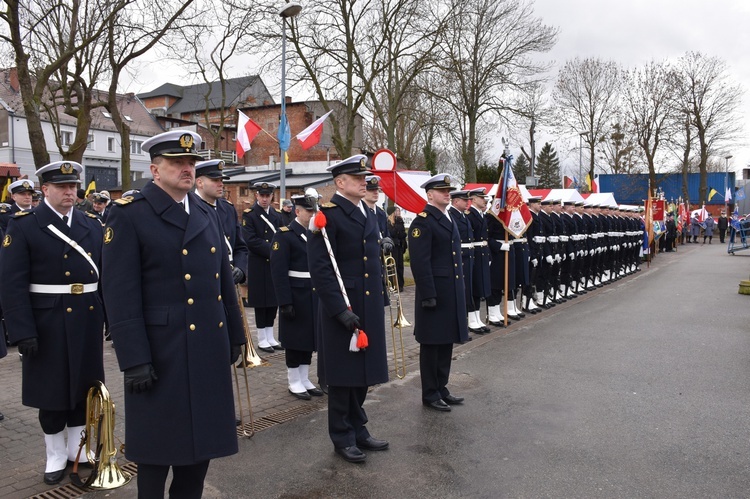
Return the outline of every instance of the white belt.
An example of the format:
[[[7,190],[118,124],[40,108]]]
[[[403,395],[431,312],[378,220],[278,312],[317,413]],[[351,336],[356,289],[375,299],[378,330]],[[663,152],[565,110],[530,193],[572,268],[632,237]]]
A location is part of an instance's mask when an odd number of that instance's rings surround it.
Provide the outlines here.
[[[473,247],[485,247],[488,245],[487,241],[481,241],[479,242],[475,242],[473,243]]]
[[[527,241],[527,239],[525,238],[518,238],[520,239],[515,239],[510,242],[514,243],[526,243]]]
[[[297,271],[293,270],[289,270],[288,272],[288,276],[291,277],[307,279],[311,278],[311,276],[309,272]]]
[[[545,242],[546,240],[546,238],[542,236],[535,236],[532,238],[535,243],[539,243],[540,244]]]
[[[550,236],[546,238],[553,243],[557,243],[559,240],[558,236]]]
[[[34,293],[49,294],[71,294],[76,295],[98,291],[98,283],[92,283],[84,284],[78,283],[57,285],[37,284],[32,283],[30,286],[29,291]]]
[[[473,248],[473,243],[462,243],[461,246],[462,249],[468,249]]]
[[[568,242],[569,238],[568,236],[559,236],[560,240],[560,241],[564,242]]]

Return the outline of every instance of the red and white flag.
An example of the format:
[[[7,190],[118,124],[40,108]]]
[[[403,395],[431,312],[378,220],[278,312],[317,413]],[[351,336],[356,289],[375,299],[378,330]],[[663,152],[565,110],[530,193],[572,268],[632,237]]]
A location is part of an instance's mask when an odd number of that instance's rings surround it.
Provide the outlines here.
[[[503,170],[500,177],[496,197],[490,208],[489,212],[502,223],[508,233],[512,234],[516,238],[521,238],[532,222],[532,216],[526,203],[524,203],[521,192],[512,170],[512,156],[508,156],[503,162]]]
[[[236,150],[238,158],[241,159],[244,155],[244,153],[251,149],[251,142],[262,129],[257,123],[252,120],[241,111],[239,111],[236,145]]]
[[[330,111],[325,114],[313,122],[312,124],[296,135],[297,140],[299,140],[303,149],[306,150],[312,147],[320,142],[323,129],[323,124],[326,119],[331,113],[333,111]]]

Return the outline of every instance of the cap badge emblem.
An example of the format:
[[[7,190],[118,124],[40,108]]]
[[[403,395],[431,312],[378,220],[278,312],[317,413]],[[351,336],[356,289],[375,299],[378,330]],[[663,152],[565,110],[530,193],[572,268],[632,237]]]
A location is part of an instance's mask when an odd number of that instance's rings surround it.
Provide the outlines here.
[[[72,174],[74,170],[72,164],[70,163],[66,162],[61,165],[60,169],[61,173],[67,175]]]
[[[188,134],[183,134],[180,138],[179,140],[180,146],[188,151],[193,148],[194,142],[192,135]]]

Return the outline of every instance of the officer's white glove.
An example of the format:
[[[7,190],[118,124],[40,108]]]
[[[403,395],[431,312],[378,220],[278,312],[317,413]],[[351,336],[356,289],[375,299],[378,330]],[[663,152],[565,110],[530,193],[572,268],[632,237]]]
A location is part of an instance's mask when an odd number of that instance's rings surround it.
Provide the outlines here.
[[[557,254],[555,255],[555,259],[559,264],[562,260],[562,259],[560,255],[561,254]]]
[[[568,255],[569,259],[574,260],[575,258],[575,254],[573,253],[571,253]]]
[[[533,267],[537,267],[538,263],[538,259],[535,258],[531,260],[531,262],[533,266]]]
[[[510,243],[502,243],[500,248],[502,252],[503,251],[509,251],[510,247]]]
[[[553,259],[552,255],[547,255],[545,259],[551,266],[554,262],[554,257]]]

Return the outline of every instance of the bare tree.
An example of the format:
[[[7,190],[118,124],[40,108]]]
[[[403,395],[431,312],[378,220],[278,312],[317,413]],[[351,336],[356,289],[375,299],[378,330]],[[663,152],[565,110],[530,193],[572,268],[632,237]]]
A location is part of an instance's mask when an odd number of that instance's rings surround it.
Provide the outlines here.
[[[634,134],[636,143],[640,148],[644,155],[650,178],[650,185],[656,185],[656,172],[655,159],[664,140],[669,138],[674,131],[674,126],[676,119],[675,107],[671,105],[673,89],[670,76],[670,69],[667,63],[659,63],[652,61],[641,68],[624,73],[625,81],[623,95],[627,124]]]
[[[683,116],[688,116],[698,142],[699,152],[700,186],[699,190],[700,202],[707,201],[707,182],[708,160],[710,155],[719,153],[740,136],[741,128],[737,113],[743,91],[740,86],[730,82],[725,62],[715,57],[709,57],[697,52],[688,52],[678,61],[674,75],[674,84],[677,90],[677,105]]]
[[[454,0],[448,28],[440,45],[440,68],[447,75],[446,81],[450,83],[439,95],[453,110],[455,128],[467,182],[475,182],[476,176],[478,139],[480,135],[478,128],[486,115],[501,116],[505,113],[516,111],[507,104],[511,101],[512,92],[523,90],[546,69],[545,65],[533,59],[532,55],[550,50],[556,41],[557,30],[542,23],[541,19],[534,16],[532,4],[526,0],[520,2],[488,0]]]
[[[524,139],[519,139],[520,147],[522,154],[528,162],[529,166],[528,174],[532,175],[534,172],[536,159],[536,133],[539,126],[547,125],[551,122],[552,116],[552,111],[547,101],[547,96],[542,82],[537,82],[528,86],[525,92],[521,93],[515,106],[519,120],[519,128],[523,128]],[[527,152],[525,145],[527,141],[530,150]]]
[[[592,58],[582,59],[576,58],[567,62],[559,72],[557,81],[554,87],[552,99],[556,106],[556,115],[561,132],[573,135],[581,135],[590,152],[588,173],[592,179],[595,175],[595,147],[608,132],[611,123],[615,121],[619,96],[619,68],[615,62]]]
[[[628,128],[617,122],[612,125],[609,132],[601,139],[598,145],[598,152],[608,167],[608,173],[617,174],[630,174],[638,172],[640,163],[637,158],[637,154],[638,147]]]

